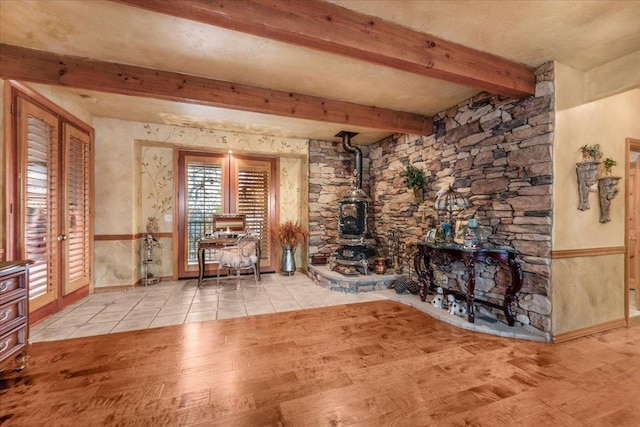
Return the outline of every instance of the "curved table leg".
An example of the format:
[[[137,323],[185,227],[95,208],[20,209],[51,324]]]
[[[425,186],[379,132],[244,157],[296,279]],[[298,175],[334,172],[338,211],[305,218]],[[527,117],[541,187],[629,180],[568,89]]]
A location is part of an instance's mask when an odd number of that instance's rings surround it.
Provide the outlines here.
[[[426,253],[422,253],[419,249],[414,256],[414,268],[417,274],[418,279],[422,286],[419,293],[421,301],[424,302],[426,301],[426,295],[428,294],[432,280],[432,275],[429,266],[430,261],[429,257]]]
[[[510,254],[508,260],[508,264],[510,268],[512,276],[512,281],[505,291],[505,297],[503,303],[503,309],[509,326],[514,326],[516,317],[512,310],[513,306],[517,302],[516,293],[521,290],[523,280],[521,266],[516,260],[514,254]]]
[[[199,269],[198,282],[198,287],[200,287],[201,286],[204,274],[204,253],[205,249],[201,248],[198,248],[198,253],[197,251],[198,257],[198,265]]]
[[[474,302],[475,280],[475,261],[472,255],[471,257],[465,258],[464,262],[467,268],[468,279],[466,297],[467,309],[468,323],[475,323]]]

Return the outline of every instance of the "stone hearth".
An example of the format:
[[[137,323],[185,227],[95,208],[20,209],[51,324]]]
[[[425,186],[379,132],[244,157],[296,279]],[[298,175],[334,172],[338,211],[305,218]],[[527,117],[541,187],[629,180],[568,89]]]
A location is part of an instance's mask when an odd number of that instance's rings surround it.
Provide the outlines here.
[[[346,293],[355,293],[389,289],[390,285],[396,280],[409,278],[409,274],[390,274],[378,275],[378,274],[347,276],[335,271],[329,270],[327,266],[315,266],[308,266],[309,277],[318,285],[331,290]]]

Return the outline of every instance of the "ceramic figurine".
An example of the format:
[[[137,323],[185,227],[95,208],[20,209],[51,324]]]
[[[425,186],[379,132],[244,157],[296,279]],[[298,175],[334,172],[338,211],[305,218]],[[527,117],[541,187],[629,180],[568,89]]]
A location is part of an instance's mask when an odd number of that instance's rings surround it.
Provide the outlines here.
[[[455,296],[451,294],[447,295],[447,301],[446,306],[447,308],[452,306],[451,305],[455,302]],[[445,308],[444,306],[443,308]]]
[[[452,314],[460,316],[464,316],[467,314],[467,310],[465,304],[457,301],[454,301],[450,306],[448,311],[450,315],[451,314]]]
[[[443,308],[443,296],[441,295],[437,295],[431,300],[431,304],[436,308]]]

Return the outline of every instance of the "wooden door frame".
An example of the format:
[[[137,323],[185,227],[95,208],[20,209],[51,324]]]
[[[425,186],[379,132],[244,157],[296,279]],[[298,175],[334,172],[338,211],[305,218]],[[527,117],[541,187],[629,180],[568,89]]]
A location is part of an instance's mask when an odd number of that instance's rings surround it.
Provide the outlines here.
[[[173,165],[175,173],[174,186],[174,191],[176,202],[174,206],[174,219],[173,234],[175,242],[179,242],[182,230],[179,226],[180,212],[185,210],[183,189],[185,185],[183,172],[184,158],[188,156],[195,157],[199,156],[206,157],[220,157],[226,159],[227,176],[223,184],[227,188],[234,187],[237,183],[233,172],[238,170],[234,160],[253,160],[269,162],[271,166],[271,175],[270,191],[273,195],[269,199],[269,215],[272,220],[273,224],[279,224],[278,212],[280,157],[267,155],[253,155],[246,153],[227,153],[216,150],[207,151],[199,150],[189,150],[188,146],[174,150],[174,160]],[[175,243],[173,247],[172,260],[173,280],[188,278],[187,274],[192,271],[181,270],[180,249],[180,243]],[[278,271],[277,257],[273,249],[269,254],[269,267],[265,272]],[[237,199],[231,194],[228,200],[224,200],[224,211],[228,212],[236,205]],[[205,275],[215,273],[215,269],[207,270],[205,265]],[[265,236],[261,238],[271,239],[271,236]]]
[[[19,204],[19,190],[16,178],[19,169],[16,144],[18,128],[17,117],[17,100],[19,96],[39,106],[57,117],[60,123],[67,123],[89,135],[91,152],[89,166],[89,178],[92,186],[94,181],[94,165],[93,150],[95,139],[94,129],[79,118],[65,110],[54,102],[49,100],[25,83],[13,80],[6,80],[4,84],[5,153],[4,176],[5,192],[4,242],[2,242],[5,249],[5,260],[15,260],[18,255],[17,228],[20,224],[17,211]],[[65,296],[61,295],[61,286],[58,292],[58,298],[50,304],[29,314],[30,322],[34,323],[56,312],[58,308],[68,305],[84,297],[93,291],[94,281],[94,251],[89,255],[90,271],[89,286]],[[93,210],[95,193],[91,191],[89,202],[90,206],[89,224],[90,234],[90,246],[93,247],[93,243],[95,216]],[[59,134],[63,127],[59,126]]]
[[[630,199],[629,201],[628,191],[630,183],[630,154],[632,150],[640,152],[640,140],[627,137],[625,140],[625,209],[628,214]],[[629,298],[629,274],[630,266],[628,260],[628,255],[629,248],[628,244],[629,234],[629,228],[626,214],[625,215],[625,257],[624,266],[625,264],[624,291],[624,311],[625,319],[628,326],[630,319],[630,314],[629,307],[630,303]],[[639,292],[637,288],[635,292]],[[638,273],[636,270],[636,276]]]
[[[186,197],[184,191],[187,187],[185,180],[185,167],[187,162],[187,158],[219,159],[223,174],[223,179],[222,186],[224,195],[228,190],[229,184],[228,180],[229,160],[229,155],[221,152],[191,151],[187,149],[174,150],[176,160],[174,178],[174,192],[176,201],[175,206],[174,218],[177,218],[174,222],[175,241],[174,250],[174,264],[172,267],[174,272],[173,276],[174,280],[181,278],[187,277],[191,274],[197,275],[198,269],[197,265],[191,269],[184,265],[184,259],[181,263],[180,252],[184,250],[184,242],[185,232],[184,228],[185,222],[180,221],[181,213],[186,211],[185,201]],[[227,198],[223,198],[223,211],[227,211],[229,207]]]

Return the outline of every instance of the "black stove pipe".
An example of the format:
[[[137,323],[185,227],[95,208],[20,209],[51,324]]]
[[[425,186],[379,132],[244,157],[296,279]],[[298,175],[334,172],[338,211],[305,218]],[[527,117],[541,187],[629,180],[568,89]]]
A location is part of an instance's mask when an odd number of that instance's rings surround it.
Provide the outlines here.
[[[355,169],[357,172],[357,188],[360,189],[362,188],[362,151],[357,147],[352,146],[350,143],[350,139],[359,133],[344,131],[342,131],[334,136],[343,138],[343,145],[344,149],[353,154],[355,154]]]

